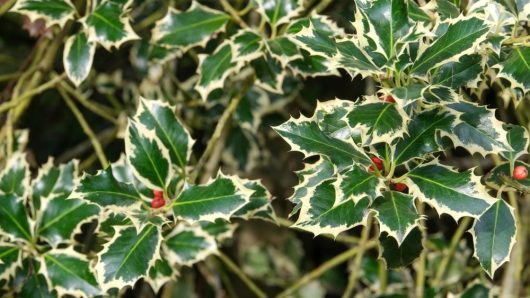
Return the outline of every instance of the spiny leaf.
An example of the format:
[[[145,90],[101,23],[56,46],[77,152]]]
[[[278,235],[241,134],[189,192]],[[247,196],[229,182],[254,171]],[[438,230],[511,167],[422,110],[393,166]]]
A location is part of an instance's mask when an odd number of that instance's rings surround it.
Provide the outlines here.
[[[381,256],[384,260],[388,269],[394,269],[407,266],[413,262],[421,253],[423,246],[422,234],[420,228],[416,226],[402,242],[400,246],[395,237],[380,235],[379,240],[382,248],[382,252]]]
[[[515,47],[504,61],[500,62],[498,66],[500,69],[498,76],[506,79],[510,81],[513,87],[521,88],[525,94],[527,92],[530,90],[530,77],[527,75],[530,70],[530,47]]]
[[[384,186],[384,180],[371,173],[369,173],[364,169],[354,164],[351,168],[347,169],[338,175],[338,181],[339,197],[341,201],[348,200],[352,200],[356,203],[362,199],[367,198],[371,201],[381,195],[381,190]]]
[[[62,27],[64,26],[66,22],[74,16],[75,12],[75,6],[68,0],[17,0],[11,11],[19,12],[25,15],[33,22],[42,17],[46,22],[48,27],[57,24]]]
[[[264,42],[260,34],[251,30],[241,30],[232,38],[234,46],[234,60],[240,62],[247,62],[255,59],[261,56],[265,53],[262,50]]]
[[[188,227],[184,225],[178,225],[170,234],[165,237],[164,241],[163,250],[166,257],[170,262],[183,266],[191,266],[195,263],[204,259],[208,256],[217,252],[217,246],[214,238],[202,230],[199,226],[192,227]]]
[[[31,241],[33,237],[30,227],[30,223],[23,200],[13,194],[0,194],[0,235],[4,236],[12,240],[22,240]]]
[[[66,164],[62,164],[58,166],[54,166],[54,161],[50,158],[46,164],[39,169],[38,176],[32,181],[31,192],[31,201],[35,210],[40,209],[40,202],[42,198],[70,194],[74,187],[74,183],[77,173],[78,162],[74,160]]]
[[[376,216],[379,222],[381,232],[386,232],[389,236],[394,238],[397,240],[398,246],[401,246],[406,237],[418,226],[419,216],[414,205],[414,197],[409,195],[394,191],[385,191],[382,197],[377,198],[371,207],[377,212]]]
[[[507,144],[511,147],[511,150],[501,151],[500,154],[502,156],[513,164],[515,160],[517,160],[521,155],[526,154],[529,146],[530,141],[530,137],[527,130],[523,127],[513,125],[507,134],[506,137]]]
[[[468,55],[462,56],[458,62],[452,62],[442,65],[436,72],[432,79],[432,83],[448,86],[455,89],[465,86],[468,87],[477,87],[477,84],[483,71],[483,56],[476,54]]]
[[[244,187],[251,191],[252,193],[249,198],[249,202],[239,209],[233,216],[242,218],[247,220],[254,219],[261,219],[270,221],[274,222],[276,219],[273,208],[272,208],[270,195],[268,191],[262,184],[257,181],[244,181],[243,183]]]
[[[200,61],[198,70],[199,78],[195,88],[200,94],[205,101],[212,90],[223,87],[224,82],[227,77],[238,70],[237,64],[233,59],[233,51],[230,43],[224,43],[218,47],[214,53],[210,55],[199,55]]]
[[[259,11],[268,21],[272,26],[276,26],[289,21],[293,17],[303,10],[302,0],[257,0],[259,7]]]
[[[6,194],[14,194],[20,197],[26,197],[27,192],[29,191],[30,179],[30,175],[29,166],[25,159],[25,155],[21,153],[15,153],[12,157],[8,159],[5,167],[0,174],[0,191]]]
[[[12,244],[4,243],[0,242],[0,280],[8,280],[15,275],[16,269],[22,265],[21,260],[22,262],[21,255],[21,251],[20,247]]]

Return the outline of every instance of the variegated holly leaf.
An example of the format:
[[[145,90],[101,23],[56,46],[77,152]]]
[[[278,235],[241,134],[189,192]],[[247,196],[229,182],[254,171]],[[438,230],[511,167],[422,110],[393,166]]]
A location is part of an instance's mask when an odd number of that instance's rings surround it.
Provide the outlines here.
[[[241,127],[232,127],[226,141],[222,155],[223,162],[226,167],[245,172],[248,172],[255,168],[262,157],[260,154],[257,136],[250,131]]]
[[[83,23],[88,33],[88,42],[96,42],[100,44],[109,51],[113,47],[119,48],[122,43],[129,41],[139,39],[138,35],[133,30],[130,24],[129,18],[126,16],[126,12],[132,2],[131,0],[117,1],[105,0],[97,3],[92,12],[83,19]]]
[[[399,244],[395,238],[388,235],[380,235],[379,239],[382,250],[380,257],[384,260],[388,269],[394,269],[407,266],[412,263],[415,259],[419,257],[423,249],[423,245],[422,234],[420,228],[416,226],[400,244]]]
[[[19,153],[14,153],[13,156],[8,159],[6,164],[4,168],[0,174],[0,191],[6,194],[14,194],[20,197],[25,197],[29,190],[30,186],[30,175],[29,166],[25,158],[25,154]]]
[[[102,170],[93,176],[85,173],[78,183],[75,190],[70,196],[70,198],[79,198],[95,204],[103,208],[109,208],[113,210],[119,210],[137,206],[142,205],[142,198],[133,185],[117,181],[112,172],[112,168],[107,168],[106,170]]]
[[[240,30],[236,35],[232,37],[234,48],[234,60],[240,62],[247,62],[255,59],[264,55],[264,51],[262,51],[264,44],[264,42],[260,34],[252,30],[248,29],[249,30]]]
[[[432,83],[447,86],[456,89],[462,87],[477,87],[478,82],[483,71],[483,63],[484,65],[483,56],[476,54],[462,56],[457,62],[452,62],[441,65],[439,69],[435,73],[432,79]]]
[[[403,106],[408,105],[422,98],[422,92],[425,87],[424,85],[417,83],[419,84],[413,84],[401,87],[399,87],[388,90],[388,92],[394,99],[398,103]]]
[[[69,79],[78,87],[88,76],[92,66],[96,47],[96,44],[88,41],[87,35],[83,32],[80,32],[68,38],[65,44],[65,48],[63,54],[63,62],[65,71]]]
[[[98,255],[98,262],[96,268],[98,281],[103,290],[106,291],[111,288],[116,288],[120,289],[128,285],[132,285],[140,278],[147,276],[149,270],[159,258],[161,241],[162,237],[159,228],[152,224],[145,226],[141,231],[137,231],[135,227],[118,227],[114,236],[105,246],[103,250]]]
[[[268,49],[271,56],[279,62],[284,67],[290,62],[294,60],[302,58],[300,51],[297,46],[290,38],[286,37],[279,37],[267,40],[266,43]]]
[[[349,125],[355,130],[360,130],[364,145],[369,145],[382,142],[391,143],[396,139],[402,138],[406,132],[404,129],[407,125],[409,118],[407,114],[401,109],[399,105],[382,101],[375,97],[370,97],[369,99],[360,104],[356,104],[352,110],[347,116]]]
[[[452,128],[456,119],[454,115],[436,110],[432,110],[423,112],[413,117],[409,124],[407,129],[408,133],[403,139],[398,140],[394,154],[394,161],[399,164],[403,163],[413,158],[418,158],[430,153],[442,150],[441,146],[438,144],[436,136],[438,131],[450,131]]]
[[[322,56],[318,55],[310,55],[307,51],[301,50],[302,58],[289,62],[288,66],[293,72],[296,75],[302,76],[303,78],[323,76],[339,76],[339,72],[334,68],[335,66],[330,60]]]
[[[320,55],[329,59],[336,55],[337,51],[336,40],[335,42],[334,36],[335,32],[324,26],[313,25],[313,20],[309,19],[309,26],[303,28],[290,38],[295,42],[302,48],[307,51],[312,55]]]
[[[41,205],[41,200],[46,197],[51,197],[70,194],[74,187],[74,180],[76,179],[78,162],[75,160],[66,164],[62,164],[58,166],[54,166],[53,159],[50,158],[46,164],[39,169],[38,176],[32,180],[31,193],[31,201],[35,210],[39,210]]]
[[[316,235],[325,234],[330,234],[335,237],[340,233],[354,227],[365,223],[368,212],[368,206],[370,201],[368,198],[364,198],[355,203],[350,199],[344,199],[341,201],[337,194],[336,180],[326,180],[309,190],[311,194],[301,199],[302,207],[298,219],[292,227],[303,229]]]
[[[270,24],[274,27],[281,24],[286,23],[292,18],[298,15],[303,9],[302,0],[257,0],[259,7],[258,11],[265,17]]]
[[[18,0],[11,10],[25,15],[33,22],[42,17],[46,21],[46,25],[49,26],[56,24],[63,27],[68,20],[73,18],[76,11],[74,6],[70,0]]]
[[[417,22],[430,22],[432,21],[430,16],[424,11],[422,7],[421,7],[414,1],[407,1],[408,11],[409,18]]]
[[[237,71],[239,65],[234,60],[232,47],[230,43],[222,43],[213,54],[207,55],[199,55],[200,62],[198,70],[199,78],[195,88],[204,100],[205,100],[212,91],[218,88],[222,88],[225,80],[229,75]]]
[[[148,100],[140,97],[139,107],[135,116],[137,122],[143,124],[148,130],[153,131],[157,137],[168,151],[172,164],[180,169],[185,177],[186,166],[191,154],[191,149],[193,141],[189,133],[176,117],[174,109],[169,105],[157,100]]]
[[[249,199],[249,202],[244,205],[240,209],[235,212],[233,216],[241,218],[248,220],[253,219],[260,219],[275,222],[276,218],[273,207],[272,208],[270,195],[268,191],[260,182],[256,181],[245,181],[243,184],[245,188],[246,188],[252,192]]]
[[[166,259],[162,258],[163,259],[156,260],[155,264],[151,268],[148,275],[145,279],[153,289],[155,293],[158,293],[162,287],[168,282],[177,280],[178,272],[175,268],[174,269],[171,265]]]
[[[446,86],[440,85],[432,85],[425,87],[422,91],[422,95],[424,103],[433,104],[443,104],[449,102],[453,102],[458,100],[462,97],[456,93],[452,88]]]
[[[344,141],[328,136],[319,128],[317,123],[312,119],[302,117],[298,119],[292,119],[278,126],[274,127],[275,131],[286,140],[293,150],[299,151],[308,156],[319,154],[327,156],[340,170],[350,165],[354,162],[369,166],[371,162],[364,152],[353,143]]]
[[[475,256],[479,261],[482,267],[488,274],[492,279],[496,271],[503,264],[509,260],[510,254],[516,240],[516,227],[515,216],[513,208],[500,198],[488,208],[478,219],[473,226],[472,231],[474,242]]]
[[[137,178],[144,184],[149,187],[159,189],[165,189],[169,183],[174,171],[170,164],[170,154],[168,150],[154,131],[148,130],[144,124],[130,119],[125,138],[125,149],[128,161],[131,166]]]
[[[449,62],[457,61],[462,56],[470,53],[474,51],[478,44],[485,40],[489,28],[482,20],[475,16],[461,17],[448,21],[448,25],[445,33],[437,38],[430,44],[421,44],[418,56],[411,68],[411,73],[422,77],[426,75],[429,70],[433,68]]]
[[[279,94],[283,93],[282,85],[286,74],[279,62],[274,59],[269,55],[266,55],[251,62],[251,66],[252,66],[256,75],[256,79],[255,84],[266,91]]]
[[[219,218],[229,219],[238,209],[248,202],[249,198],[249,191],[237,184],[236,180],[230,179],[229,177],[220,175],[207,185],[187,185],[185,188],[171,204],[175,217],[191,221],[200,221],[198,220],[214,221]]]
[[[137,179],[134,173],[132,168],[127,161],[127,158],[125,154],[122,154],[119,159],[111,164],[112,171],[112,176],[119,182],[131,185],[138,193],[144,197],[148,198],[153,196],[153,191]]]
[[[229,16],[221,12],[199,4],[198,1],[193,1],[191,6],[188,10],[183,12],[170,8],[165,17],[158,21],[153,31],[153,35],[152,39],[155,43],[165,47],[176,48],[184,51],[196,45],[205,46],[208,41],[213,37],[215,33],[224,29],[225,25],[229,21]]]
[[[382,232],[386,232],[389,237],[393,237],[397,242],[399,247],[412,231],[412,230],[418,227],[418,222],[420,218],[414,204],[414,198],[410,195],[394,191],[385,191],[382,196],[377,198],[372,204],[371,208],[376,211],[376,216],[379,222],[380,230]]]
[[[9,194],[0,194],[0,235],[12,240],[19,240],[32,241],[33,237],[29,218],[26,212],[26,208],[23,200],[10,192]]]
[[[461,102],[447,104],[448,111],[458,117],[453,129],[449,131],[442,131],[440,135],[449,137],[455,146],[460,146],[464,148],[472,154],[478,153],[484,156],[492,152],[504,151],[511,149],[505,143],[507,133],[503,128],[503,123],[495,117],[495,111],[479,105],[475,103],[461,101]]]
[[[43,198],[42,203],[41,210],[37,213],[38,223],[36,231],[38,237],[42,237],[44,239],[54,247],[64,242],[73,241],[74,234],[81,232],[81,225],[99,216],[100,208],[93,204],[88,204],[80,199],[67,199],[67,196],[60,195],[52,198]]]
[[[408,184],[411,194],[435,208],[439,214],[447,214],[457,220],[464,216],[477,218],[495,201],[487,192],[485,186],[480,183],[480,178],[474,175],[471,170],[460,172],[456,172],[447,167],[440,164],[434,162],[416,167],[408,173]]]
[[[338,174],[338,196],[340,201],[349,200],[353,200],[356,204],[362,199],[367,198],[371,201],[382,195],[381,190],[385,185],[384,180],[377,176],[354,164],[352,167]]]
[[[287,199],[296,204],[290,214],[292,216],[299,211],[302,206],[302,200],[304,197],[312,195],[312,189],[322,182],[328,180],[336,175],[336,169],[332,162],[327,158],[321,157],[315,164],[306,164],[304,169],[296,172],[299,181],[297,185],[295,186],[293,194]]]
[[[316,118],[318,125],[323,132],[332,137],[346,141],[353,137],[356,143],[360,143],[358,135],[354,133],[348,124],[346,116],[354,107],[354,102],[337,99],[323,102],[317,102],[314,118]]]
[[[527,153],[528,148],[530,144],[530,137],[527,130],[521,126],[512,125],[507,133],[506,137],[507,145],[511,146],[510,150],[502,151],[501,150],[500,155],[509,161],[513,164],[519,157]]]
[[[218,243],[223,241],[227,239],[231,239],[238,225],[221,219],[219,219],[214,222],[204,221],[199,222],[201,229],[211,236],[213,236]]]
[[[338,55],[333,59],[336,67],[344,68],[352,78],[356,77],[359,74],[364,77],[369,75],[381,73],[382,72],[378,66],[377,67],[371,57],[362,49],[354,38],[349,38],[337,42]]]
[[[521,88],[525,94],[527,92],[530,90],[530,79],[528,75],[527,75],[530,70],[530,47],[515,47],[506,58],[497,65],[500,70],[498,74],[499,77],[509,80],[512,85],[512,87]]]
[[[51,288],[49,288],[48,283],[44,275],[40,271],[41,263],[32,258],[26,258],[23,262],[22,266],[17,270],[16,276],[13,281],[13,288],[17,291],[16,293],[18,297],[28,297],[51,298],[55,298],[59,297],[55,290]]]
[[[92,297],[102,294],[91,266],[85,255],[80,254],[71,249],[54,249],[43,254],[41,265],[41,271],[46,278],[50,287],[56,290],[59,296],[70,295],[77,297]]]
[[[236,120],[241,128],[241,130],[247,130],[252,132],[256,132],[261,122],[263,115],[271,105],[270,99],[268,94],[263,90],[259,88],[254,88],[249,89],[246,94],[242,97],[236,110],[234,114],[234,120]]]
[[[177,225],[169,235],[165,236],[163,243],[163,253],[171,264],[177,264],[183,266],[192,266],[193,264],[203,260],[208,256],[217,252],[217,246],[215,240],[215,238],[204,231],[198,226],[193,226]]]
[[[22,265],[21,248],[16,245],[8,243],[4,243],[0,242],[0,281],[4,280],[8,280],[15,275],[16,269]]]

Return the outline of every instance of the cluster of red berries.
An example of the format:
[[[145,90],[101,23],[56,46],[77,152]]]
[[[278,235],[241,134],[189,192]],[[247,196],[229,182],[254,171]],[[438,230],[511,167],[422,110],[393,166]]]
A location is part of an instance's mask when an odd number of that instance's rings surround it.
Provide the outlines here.
[[[521,165],[515,167],[512,176],[517,180],[521,180],[526,179],[528,175],[528,171],[526,167]]]
[[[163,192],[158,190],[153,190],[154,199],[151,201],[151,207],[155,209],[159,208],[165,205],[165,201],[163,197]]]
[[[391,185],[392,189],[401,192],[405,192],[407,189],[407,185],[403,183],[392,183]],[[373,163],[377,168],[380,171],[384,170],[383,169],[383,162],[380,158],[373,156],[371,159]],[[373,165],[370,165],[368,169],[369,172],[374,172],[375,170]]]

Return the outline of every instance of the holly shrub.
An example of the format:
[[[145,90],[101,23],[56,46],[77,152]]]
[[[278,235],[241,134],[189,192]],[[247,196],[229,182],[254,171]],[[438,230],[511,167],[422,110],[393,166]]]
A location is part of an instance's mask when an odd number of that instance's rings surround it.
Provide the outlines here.
[[[517,0],[337,0],[15,0],[0,0],[0,152],[0,294],[9,297],[93,297],[97,296],[178,297],[453,297],[519,297],[530,295],[530,260],[526,243],[530,236],[530,180],[528,176],[530,61],[529,2]]]

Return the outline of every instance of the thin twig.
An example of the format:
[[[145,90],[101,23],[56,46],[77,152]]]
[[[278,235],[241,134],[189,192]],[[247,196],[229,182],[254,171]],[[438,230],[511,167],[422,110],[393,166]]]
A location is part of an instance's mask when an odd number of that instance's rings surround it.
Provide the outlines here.
[[[46,90],[55,86],[60,80],[64,79],[65,75],[66,74],[62,74],[62,75],[55,77],[51,80],[33,89],[28,91],[17,97],[8,102],[6,102],[0,105],[0,113],[17,106],[27,99],[33,96],[34,95],[39,94]]]
[[[237,23],[240,27],[245,28],[243,29],[249,28],[248,24],[241,18],[239,14],[230,4],[227,0],[220,0],[220,2],[226,12],[228,12],[232,18],[233,21]]]
[[[219,251],[218,257],[228,268],[231,271],[239,277],[245,284],[257,297],[262,298],[266,298],[267,296],[240,268],[227,256],[223,253]]]

